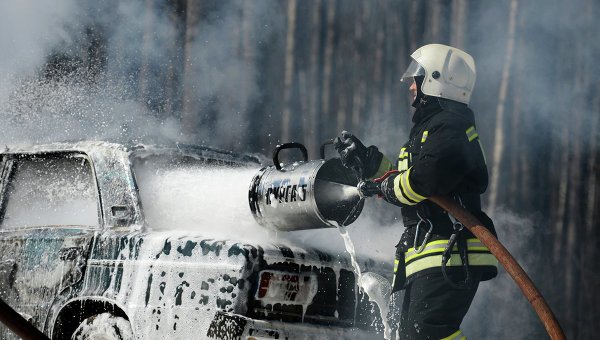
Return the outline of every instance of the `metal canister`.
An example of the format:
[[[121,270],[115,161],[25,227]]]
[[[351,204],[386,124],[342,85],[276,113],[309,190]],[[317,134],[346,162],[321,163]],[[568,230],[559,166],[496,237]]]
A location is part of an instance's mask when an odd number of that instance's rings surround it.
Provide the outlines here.
[[[307,150],[301,143],[286,143],[276,147],[273,153],[273,159],[274,165],[263,168],[254,176],[249,189],[249,202],[251,211],[259,224],[269,228],[284,231],[325,228],[349,225],[357,219],[362,210],[364,202],[360,197],[356,187],[359,181],[354,172],[343,166],[339,158],[324,159],[324,144],[321,148],[321,159],[308,161]],[[285,149],[299,149],[302,153],[304,160],[282,165],[279,160],[279,152]]]

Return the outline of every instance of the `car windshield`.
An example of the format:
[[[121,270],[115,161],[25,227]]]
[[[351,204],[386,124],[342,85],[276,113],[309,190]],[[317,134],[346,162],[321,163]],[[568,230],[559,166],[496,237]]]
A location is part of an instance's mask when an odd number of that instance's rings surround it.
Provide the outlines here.
[[[141,157],[134,157],[133,162],[134,171],[139,191],[146,226],[154,230],[175,230],[179,229],[204,231],[247,223],[256,224],[248,206],[248,189],[251,179],[258,169],[258,164],[251,165],[190,156],[172,155],[152,155]]]

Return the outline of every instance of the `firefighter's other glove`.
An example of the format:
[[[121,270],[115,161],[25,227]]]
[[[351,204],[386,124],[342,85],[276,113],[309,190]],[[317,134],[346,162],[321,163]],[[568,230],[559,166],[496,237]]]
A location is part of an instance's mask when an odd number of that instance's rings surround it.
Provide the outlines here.
[[[358,174],[360,178],[369,178],[376,174],[383,156],[383,153],[379,152],[377,147],[373,146],[366,147],[360,140],[350,133],[346,131],[342,131],[341,136],[334,139],[334,147],[339,153],[342,164],[348,168],[353,169]]]

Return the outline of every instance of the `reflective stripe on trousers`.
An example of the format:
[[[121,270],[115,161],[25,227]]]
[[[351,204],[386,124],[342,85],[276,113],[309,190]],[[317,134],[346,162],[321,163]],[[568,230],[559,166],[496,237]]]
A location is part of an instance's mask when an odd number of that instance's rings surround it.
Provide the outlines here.
[[[465,340],[467,339],[465,335],[463,334],[461,330],[459,330],[449,336],[441,339],[442,340]]]

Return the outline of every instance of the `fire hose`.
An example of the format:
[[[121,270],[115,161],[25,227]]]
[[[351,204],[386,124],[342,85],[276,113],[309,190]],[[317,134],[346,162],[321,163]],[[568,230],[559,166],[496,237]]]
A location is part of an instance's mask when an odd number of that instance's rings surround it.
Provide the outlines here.
[[[449,197],[433,196],[428,199],[435,203],[457,219],[476,237],[487,247],[514,280],[538,315],[551,339],[567,339],[561,327],[551,309],[541,294],[527,274],[511,254],[486,227],[470,213]]]
[[[468,211],[452,199],[448,197],[436,196],[427,198],[449,213],[465,227],[487,247],[509,274],[523,293],[538,315],[551,339],[556,340],[567,339],[558,321],[547,303],[540,292],[526,273],[516,260],[510,253],[488,229],[484,227],[480,221]],[[393,170],[386,173],[382,176],[374,180],[374,182],[381,182],[391,174],[399,171]],[[362,181],[356,186],[361,193],[366,182]]]

